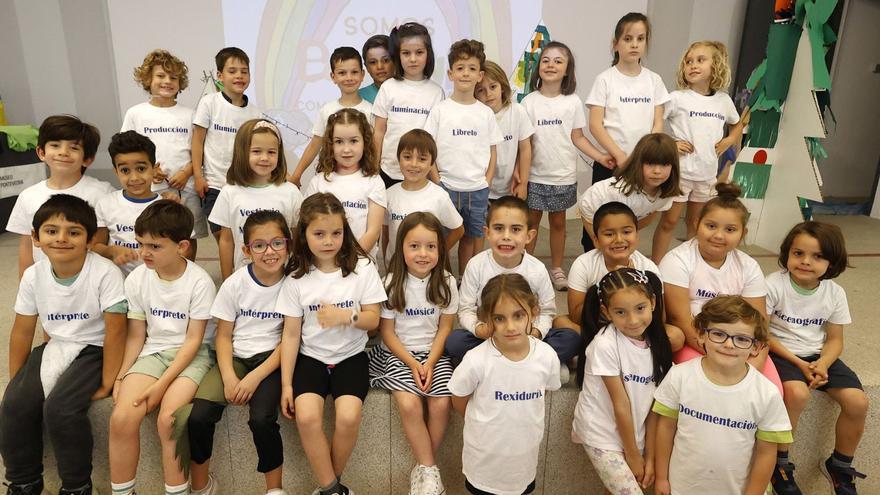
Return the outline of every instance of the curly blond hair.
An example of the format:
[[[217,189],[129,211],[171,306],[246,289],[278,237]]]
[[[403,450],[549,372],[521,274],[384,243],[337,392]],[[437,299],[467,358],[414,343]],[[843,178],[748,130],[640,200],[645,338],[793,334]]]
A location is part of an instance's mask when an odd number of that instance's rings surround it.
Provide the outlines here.
[[[147,54],[141,65],[135,68],[133,72],[134,79],[145,91],[149,92],[152,78],[152,70],[154,66],[161,66],[168,74],[177,76],[179,83],[179,90],[182,91],[188,87],[188,68],[186,64],[166,50],[161,49],[157,49]]]
[[[712,73],[709,82],[709,86],[712,91],[725,90],[728,88],[731,82],[731,72],[729,64],[728,50],[723,42],[703,40],[692,43],[684,53],[680,61],[679,67],[676,76],[677,85],[679,89],[687,89],[689,86],[685,78],[685,71],[686,59],[689,53],[694,49],[698,47],[705,47],[711,50],[712,56]]]

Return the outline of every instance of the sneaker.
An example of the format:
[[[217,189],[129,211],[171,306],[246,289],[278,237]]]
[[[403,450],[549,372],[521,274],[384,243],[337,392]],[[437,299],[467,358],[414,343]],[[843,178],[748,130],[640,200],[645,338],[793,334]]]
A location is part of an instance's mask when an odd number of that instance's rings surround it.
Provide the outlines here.
[[[566,363],[560,363],[560,372],[559,374],[560,378],[560,382],[563,386],[569,383],[571,376],[570,371]]]
[[[776,465],[771,477],[771,484],[773,489],[773,493],[777,495],[803,495],[794,479],[793,474],[795,467],[794,463],[788,463],[781,465]]]
[[[422,484],[420,495],[444,495],[446,492],[441,479],[439,468],[435,465],[430,467],[424,466],[418,466],[421,473]]]
[[[857,471],[851,467],[839,467],[832,464],[832,457],[830,457],[823,462],[820,462],[820,472],[827,478],[830,483],[835,495],[857,495],[857,491],[855,485],[855,478],[865,479],[866,475]]]
[[[215,495],[217,492],[217,484],[213,476],[214,475],[209,474],[208,482],[204,488],[199,490],[191,490],[190,493],[192,495]]]
[[[343,485],[340,484],[340,490],[336,491],[331,495],[354,495],[354,491]],[[314,489],[311,495],[321,495],[321,488],[319,487]]]
[[[285,490],[277,488],[269,490],[266,493],[266,495],[288,495],[288,494]]]
[[[410,482],[410,495],[420,495],[422,488],[422,471],[418,463],[411,469]]]
[[[4,483],[7,488],[7,495],[40,495],[42,492],[44,487],[42,478],[26,484],[20,484]]]
[[[93,487],[91,482],[88,482],[87,484],[79,488],[73,489],[67,489],[61,488],[59,491],[59,495],[92,495]]]
[[[564,272],[561,268],[557,267],[558,268],[552,268],[549,272],[553,286],[556,291],[567,291],[568,285],[568,281],[566,276]]]

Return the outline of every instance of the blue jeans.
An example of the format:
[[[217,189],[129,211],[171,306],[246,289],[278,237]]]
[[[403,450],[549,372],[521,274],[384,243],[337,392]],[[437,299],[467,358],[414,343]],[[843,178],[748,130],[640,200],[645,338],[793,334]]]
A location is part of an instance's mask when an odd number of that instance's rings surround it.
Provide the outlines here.
[[[561,362],[566,362],[575,356],[581,343],[581,336],[571,329],[565,328],[551,328],[547,333],[543,340],[555,350]],[[460,360],[467,352],[485,341],[469,331],[464,329],[457,329],[450,333],[446,341],[445,353],[454,359]]]

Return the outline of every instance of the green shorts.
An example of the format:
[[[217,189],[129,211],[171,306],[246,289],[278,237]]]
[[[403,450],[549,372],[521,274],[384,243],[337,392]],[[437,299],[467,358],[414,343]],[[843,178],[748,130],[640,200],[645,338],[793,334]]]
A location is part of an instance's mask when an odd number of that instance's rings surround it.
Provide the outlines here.
[[[175,348],[139,357],[129,370],[126,372],[125,376],[135,373],[147,375],[158,379],[169,368],[176,356],[180,348]],[[207,344],[202,344],[197,353],[191,362],[178,376],[189,378],[198,385],[215,363],[214,353],[209,348]]]

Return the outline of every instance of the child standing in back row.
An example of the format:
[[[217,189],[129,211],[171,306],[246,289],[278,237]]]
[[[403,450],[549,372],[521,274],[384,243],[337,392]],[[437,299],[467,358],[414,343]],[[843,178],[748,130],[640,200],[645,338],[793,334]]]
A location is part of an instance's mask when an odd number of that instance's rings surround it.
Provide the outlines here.
[[[464,223],[465,231],[458,248],[459,274],[463,274],[466,264],[481,248],[490,188],[494,176],[496,157],[496,145],[504,141],[492,110],[474,97],[474,88],[482,78],[485,59],[482,43],[474,40],[461,40],[453,43],[448,57],[449,65],[448,75],[454,86],[453,95],[433,107],[425,124],[425,130],[433,136],[437,144],[436,170],[432,172],[432,179],[447,190]]]
[[[577,183],[576,174],[579,151],[607,166],[611,163],[611,156],[600,152],[583,134],[583,129],[587,124],[581,100],[574,94],[576,88],[575,63],[570,49],[563,43],[554,41],[547,44],[541,53],[539,66],[532,79],[532,87],[537,89],[523,99],[522,103],[535,125],[535,132],[532,137],[533,155],[527,194],[527,202],[529,210],[529,223],[537,229],[544,211],[549,212],[551,264],[549,271],[555,290],[566,290],[567,279],[561,267],[565,243],[565,211],[577,202]],[[529,252],[533,254],[537,240],[537,235],[529,244]]]

